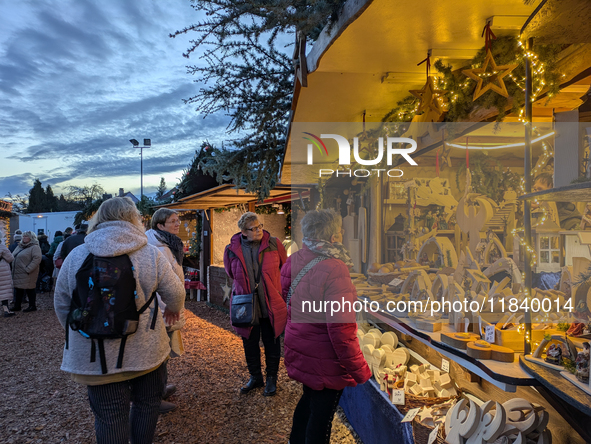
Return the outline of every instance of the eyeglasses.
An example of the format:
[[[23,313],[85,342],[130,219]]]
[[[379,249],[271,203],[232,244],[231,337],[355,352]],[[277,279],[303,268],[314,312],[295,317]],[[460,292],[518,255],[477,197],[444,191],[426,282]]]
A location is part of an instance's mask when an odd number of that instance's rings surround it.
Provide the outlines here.
[[[263,224],[259,224],[258,226],[250,228],[245,229],[248,231],[254,232],[253,233],[258,231],[262,231],[263,227]]]

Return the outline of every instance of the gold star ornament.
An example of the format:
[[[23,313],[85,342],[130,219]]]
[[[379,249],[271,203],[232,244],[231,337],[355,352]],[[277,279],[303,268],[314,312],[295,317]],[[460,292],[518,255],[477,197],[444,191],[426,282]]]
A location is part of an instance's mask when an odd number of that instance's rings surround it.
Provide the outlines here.
[[[427,81],[421,90],[408,90],[411,94],[420,99],[420,102],[417,113],[423,112],[429,114],[434,112],[438,115],[440,115],[447,111],[445,102],[442,96],[448,91],[442,90],[438,90],[435,84],[432,76],[429,76]]]
[[[482,67],[470,69],[462,70],[463,74],[477,82],[476,88],[474,92],[473,100],[475,100],[488,91],[491,90],[505,97],[509,97],[503,78],[513,71],[518,66],[517,64],[507,65],[497,65],[490,50],[488,50]]]

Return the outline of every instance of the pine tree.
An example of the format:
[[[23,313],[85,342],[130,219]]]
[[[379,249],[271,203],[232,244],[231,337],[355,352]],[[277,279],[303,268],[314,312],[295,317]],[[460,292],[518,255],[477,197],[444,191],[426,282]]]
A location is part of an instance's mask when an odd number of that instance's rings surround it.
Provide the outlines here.
[[[37,213],[45,211],[45,205],[46,197],[45,192],[39,179],[35,179],[34,185],[29,191],[29,200],[26,213]]]
[[[287,35],[299,32],[307,39],[314,40],[326,24],[334,22],[345,0],[253,0],[246,2],[242,0],[192,0],[192,7],[199,11],[205,11],[207,19],[177,32],[170,37],[197,31],[198,36],[184,55],[187,59],[197,50],[203,50],[201,57],[206,63],[189,67],[188,73],[198,76],[197,82],[214,83],[184,102],[197,105],[197,110],[205,116],[221,111],[230,114],[231,120],[228,129],[230,133],[238,133],[240,138],[231,142],[232,149],[222,149],[215,151],[215,159],[209,159],[201,165],[208,174],[215,173],[220,184],[225,179],[231,179],[236,186],[244,187],[247,192],[257,192],[260,199],[264,199],[275,185],[278,177],[281,156],[285,148],[287,127],[292,99],[294,66],[291,53],[278,42]]]
[[[44,204],[45,210],[43,211],[50,212],[59,211],[58,199],[54,194],[52,189],[50,185],[47,185],[45,192],[45,206]]]
[[[166,183],[164,177],[161,177],[160,183],[157,189],[156,194],[156,200],[158,200],[162,199],[162,198],[166,192]]]

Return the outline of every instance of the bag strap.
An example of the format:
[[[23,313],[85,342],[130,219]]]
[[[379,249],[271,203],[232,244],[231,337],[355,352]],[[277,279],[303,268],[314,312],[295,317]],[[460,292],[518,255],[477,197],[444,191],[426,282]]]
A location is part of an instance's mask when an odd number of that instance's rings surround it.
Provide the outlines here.
[[[297,286],[301,280],[304,276],[309,271],[316,265],[324,260],[328,259],[328,257],[322,256],[317,256],[304,267],[298,274],[295,279],[291,283],[286,302],[287,306],[289,306],[290,301],[293,294]]]
[[[259,270],[258,275],[255,279],[255,286],[252,292],[254,293],[257,289],[261,279],[263,262],[264,260],[264,250],[261,254],[261,260],[259,263]]]

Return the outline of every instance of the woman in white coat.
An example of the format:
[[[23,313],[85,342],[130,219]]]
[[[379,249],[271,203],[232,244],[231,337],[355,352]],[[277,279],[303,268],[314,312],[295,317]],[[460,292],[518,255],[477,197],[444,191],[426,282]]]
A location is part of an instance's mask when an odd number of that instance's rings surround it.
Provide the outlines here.
[[[12,254],[5,244],[5,239],[4,232],[0,229],[0,301],[2,305],[5,317],[13,316],[15,313],[9,310],[8,303],[13,297],[13,284],[10,265],[13,262],[14,258]]]
[[[180,220],[176,211],[170,209],[162,208],[154,213],[151,220],[151,229],[146,232],[148,243],[158,248],[165,256],[169,261],[173,269],[184,285],[184,274],[182,266],[182,262],[184,255],[184,246],[181,240],[178,236],[180,225]],[[180,356],[184,350],[180,330],[183,326],[185,322],[184,309],[181,311],[179,320],[173,323],[166,323],[171,341],[171,357]],[[173,403],[165,400],[177,390],[174,384],[167,384],[160,407],[160,413],[167,413],[175,410],[177,406]],[[168,312],[165,305],[158,294],[158,301],[163,312],[165,321],[168,321]]]

